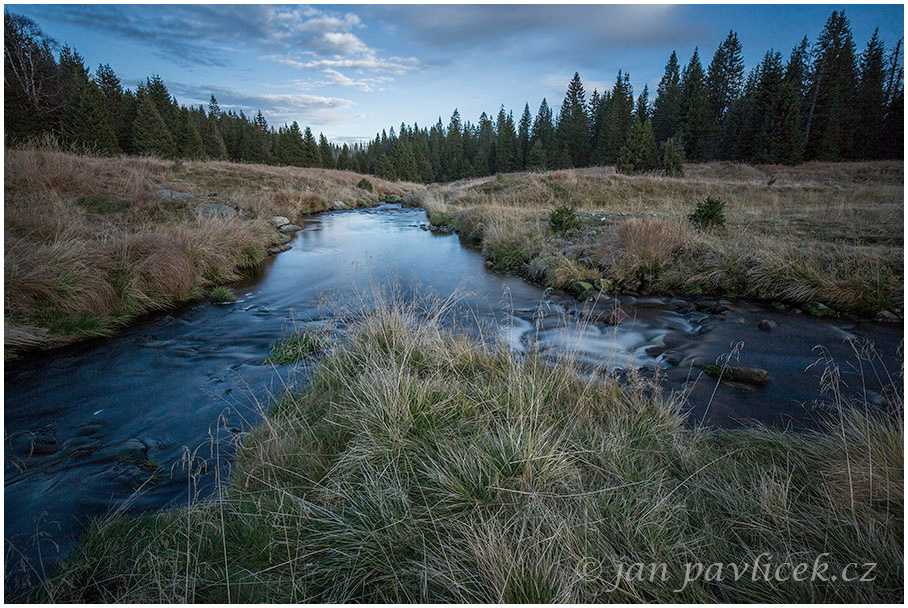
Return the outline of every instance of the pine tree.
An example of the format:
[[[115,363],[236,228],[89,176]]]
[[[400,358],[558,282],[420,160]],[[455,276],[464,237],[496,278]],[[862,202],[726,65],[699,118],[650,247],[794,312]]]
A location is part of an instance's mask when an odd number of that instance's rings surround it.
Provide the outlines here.
[[[496,172],[512,172],[518,168],[518,156],[517,137],[512,114],[506,114],[503,104],[500,109],[496,123],[496,135],[495,158]]]
[[[342,146],[340,153],[337,160],[337,169],[346,171],[351,169],[351,160],[350,151],[348,146],[345,142]]]
[[[305,129],[302,141],[302,166],[307,167],[321,167],[321,159],[318,145],[308,125]]]
[[[635,118],[624,145],[619,154],[617,170],[622,173],[633,174],[645,173],[657,169],[659,165],[658,152],[653,131],[650,123]]]
[[[575,72],[574,76],[569,84],[560,114],[557,130],[560,145],[567,148],[569,164],[566,166],[583,167],[588,165],[590,154],[589,129],[589,118],[587,114],[585,94],[579,74]]]
[[[679,133],[681,124],[680,115],[680,70],[676,53],[673,51],[665,67],[664,74],[658,86],[656,100],[655,98],[652,120],[654,133],[657,141],[663,141]]]
[[[644,89],[638,98],[635,106],[634,115],[642,121],[649,121],[651,109],[649,103],[648,85],[644,85]]]
[[[543,98],[533,124],[531,135],[532,147],[539,142],[544,157],[542,165],[533,165],[535,169],[544,170],[553,166],[555,154],[555,130],[552,112],[545,98]]]
[[[633,92],[628,75],[619,71],[613,89],[604,103],[604,115],[600,138],[597,146],[601,161],[607,163],[613,163],[617,162],[620,151],[626,142],[628,133],[632,127],[634,104]]]
[[[526,104],[519,123],[518,132],[518,169],[524,171],[528,168],[530,145],[530,133],[532,126],[532,116],[527,102]]]
[[[686,157],[694,162],[706,159],[706,149],[710,123],[706,89],[705,77],[699,57],[698,49],[695,48],[693,55],[682,73],[679,106],[681,125],[681,130]]]
[[[661,165],[662,170],[664,174],[669,177],[683,177],[683,155],[680,147],[676,142],[674,138],[669,138],[664,144]]]
[[[227,158],[227,150],[226,145],[218,124],[217,117],[215,114],[209,113],[204,122],[203,139],[204,146],[207,157],[214,160],[223,160]]]
[[[137,153],[155,156],[162,158],[176,158],[176,147],[171,135],[152,100],[145,94],[139,99],[137,114],[133,127],[133,147]]]
[[[544,171],[547,167],[547,160],[545,151],[541,140],[536,140],[531,147],[528,157],[528,170],[533,171]]]
[[[856,109],[856,121],[855,152],[859,157],[869,159],[879,159],[884,157],[883,140],[884,120],[887,108],[885,65],[885,48],[876,28],[861,57]]]
[[[322,168],[332,169],[336,168],[336,163],[332,147],[331,147],[323,133],[320,133],[319,140],[319,155]]]
[[[855,50],[849,22],[843,12],[833,11],[817,42],[806,129],[806,158],[832,161],[851,158],[853,154],[854,135],[852,113],[854,107],[857,79],[856,75]]]
[[[80,55],[65,46],[60,56],[60,66],[66,98],[62,113],[60,134],[63,142],[104,154],[115,154],[120,152],[114,128],[103,97],[95,82],[89,79],[89,74]]]
[[[276,155],[280,163],[293,166],[305,167],[306,156],[303,143],[303,137],[297,122],[293,121],[289,127],[284,127],[280,130],[277,138]]]
[[[709,157],[714,158],[720,156],[723,138],[722,134],[725,118],[728,111],[740,96],[743,83],[744,67],[741,44],[735,32],[730,31],[727,37],[716,50],[707,73],[707,101],[710,121],[707,148]]]
[[[196,160],[204,160],[206,157],[205,147],[195,121],[188,108],[183,107],[181,110],[181,126],[178,135],[178,150],[180,158]]]

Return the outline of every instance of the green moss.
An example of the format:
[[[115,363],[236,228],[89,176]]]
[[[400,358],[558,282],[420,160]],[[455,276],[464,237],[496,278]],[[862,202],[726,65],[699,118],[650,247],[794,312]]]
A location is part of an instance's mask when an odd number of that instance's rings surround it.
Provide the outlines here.
[[[96,194],[79,197],[76,201],[77,205],[92,213],[103,214],[121,213],[126,210],[132,205],[132,201],[128,198],[115,196],[107,194]]]

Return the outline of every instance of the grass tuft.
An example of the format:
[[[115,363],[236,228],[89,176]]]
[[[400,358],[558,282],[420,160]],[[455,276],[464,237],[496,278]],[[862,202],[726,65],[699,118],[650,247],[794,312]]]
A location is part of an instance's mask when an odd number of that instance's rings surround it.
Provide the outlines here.
[[[316,353],[323,347],[322,340],[313,334],[308,332],[298,332],[293,334],[289,337],[281,340],[272,345],[270,353],[264,362],[267,364],[280,365],[284,365],[302,360]]]
[[[236,298],[232,291],[227,287],[219,286],[211,290],[209,297],[216,303],[232,303],[236,301]]]

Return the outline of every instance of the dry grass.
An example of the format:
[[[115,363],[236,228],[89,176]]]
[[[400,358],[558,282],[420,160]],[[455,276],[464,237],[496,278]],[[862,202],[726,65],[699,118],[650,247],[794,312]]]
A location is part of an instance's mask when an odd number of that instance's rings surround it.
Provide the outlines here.
[[[376,312],[354,324],[344,343],[331,347],[304,392],[283,396],[242,445],[231,484],[214,500],[141,517],[112,517],[96,523],[59,574],[44,585],[31,600],[107,602],[531,602],[900,602],[903,595],[903,427],[900,391],[888,393],[893,414],[859,413],[843,402],[826,430],[815,435],[798,435],[762,428],[715,432],[686,425],[677,403],[643,381],[623,388],[612,382],[581,378],[570,357],[550,366],[444,333],[437,309],[378,302]],[[773,565],[826,562],[832,575],[849,563],[877,563],[874,583],[819,580],[770,582],[749,574],[740,580],[684,582],[685,564],[750,564],[763,553]],[[633,563],[665,564],[667,579],[619,578]]]
[[[350,206],[368,205],[389,194],[422,193],[424,187],[406,183],[392,183],[369,177],[375,192],[368,193],[355,186],[363,176],[349,172],[235,164],[223,162],[171,162],[148,158],[105,158],[71,154],[46,146],[7,150],[5,161],[5,343],[7,357],[24,348],[56,346],[89,336],[105,335],[140,314],[204,294],[210,286],[235,280],[241,271],[262,261],[278,237],[268,219],[277,214],[295,221],[305,214],[327,210],[336,199]],[[251,219],[202,217],[197,210],[208,202],[223,203],[238,209]],[[163,185],[195,196],[188,200],[165,200],[153,195]]]
[[[423,203],[430,215],[445,218],[462,236],[490,254],[485,228],[494,227],[490,240],[529,254],[515,269],[548,285],[563,287],[589,276],[606,276],[624,289],[738,296],[800,304],[815,300],[849,313],[872,314],[887,310],[901,316],[903,307],[903,163],[886,161],[870,163],[810,163],[796,167],[757,166],[717,163],[685,166],[686,178],[618,175],[610,168],[505,175],[429,188]],[[708,195],[726,201],[727,225],[724,229],[694,233],[685,218]],[[580,211],[584,226],[561,236],[551,234],[542,220],[557,206],[568,205]],[[568,260],[578,271],[573,280],[563,274]]]

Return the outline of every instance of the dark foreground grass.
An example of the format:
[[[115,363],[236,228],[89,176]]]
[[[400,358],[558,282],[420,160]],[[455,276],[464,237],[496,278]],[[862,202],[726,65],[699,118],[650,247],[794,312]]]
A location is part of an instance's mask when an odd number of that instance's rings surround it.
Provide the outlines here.
[[[390,304],[359,323],[343,345],[330,348],[304,393],[286,395],[242,444],[231,483],[219,498],[151,515],[113,518],[95,523],[59,573],[32,596],[32,600],[111,602],[554,602],[777,602],[901,601],[903,597],[903,431],[901,397],[891,397],[895,415],[876,416],[845,408],[824,433],[798,435],[762,428],[719,431],[686,426],[678,404],[643,383],[626,387],[581,378],[569,358],[554,367],[446,334],[436,320]],[[871,581],[814,580],[770,582],[749,572],[735,582],[729,565],[720,579],[701,577],[685,585],[686,564],[751,564],[782,564],[827,564],[826,579],[857,562],[848,573],[864,575],[867,563],[875,563]],[[644,576],[634,576],[637,563],[646,565]]]

